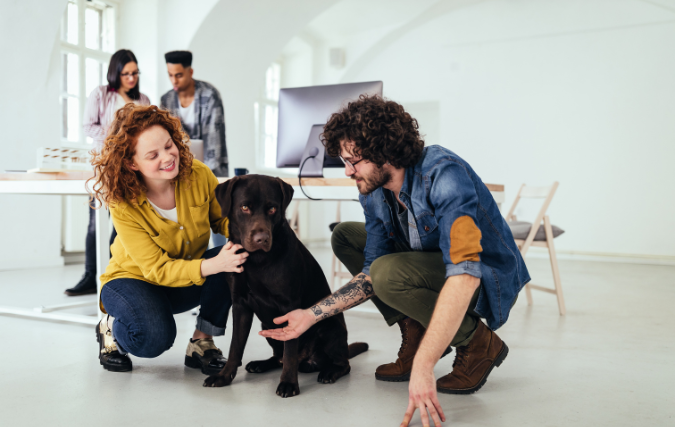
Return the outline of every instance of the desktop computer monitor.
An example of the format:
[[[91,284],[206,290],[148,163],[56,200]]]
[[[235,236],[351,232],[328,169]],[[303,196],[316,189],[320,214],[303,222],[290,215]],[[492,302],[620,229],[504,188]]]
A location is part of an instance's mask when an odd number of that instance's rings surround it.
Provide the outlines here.
[[[309,146],[315,146],[320,149],[319,159],[324,159],[315,166],[343,168],[344,165],[339,158],[332,158],[324,154],[323,145],[317,142],[320,128],[325,124],[332,114],[338,111],[349,102],[357,99],[361,94],[374,95],[382,95],[383,81],[379,81],[281,89],[279,93],[279,105],[277,155],[276,166],[280,168],[299,167],[309,151]],[[305,173],[303,168],[303,176],[309,176]],[[323,176],[312,174],[311,176]]]

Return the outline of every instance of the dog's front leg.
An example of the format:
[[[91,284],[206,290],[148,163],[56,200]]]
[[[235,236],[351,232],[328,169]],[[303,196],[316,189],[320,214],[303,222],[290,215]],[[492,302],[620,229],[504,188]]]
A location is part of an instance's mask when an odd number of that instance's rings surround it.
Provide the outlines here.
[[[220,387],[230,385],[236,375],[238,367],[242,365],[242,359],[244,351],[251,328],[253,319],[253,311],[239,303],[235,303],[232,308],[233,322],[233,332],[228,361],[219,374],[207,378],[204,383],[204,387]]]
[[[299,344],[298,339],[294,339],[285,342],[284,346],[283,363],[283,370],[281,376],[281,380],[276,392],[276,394],[284,398],[299,395],[300,393],[298,382],[298,350]]]

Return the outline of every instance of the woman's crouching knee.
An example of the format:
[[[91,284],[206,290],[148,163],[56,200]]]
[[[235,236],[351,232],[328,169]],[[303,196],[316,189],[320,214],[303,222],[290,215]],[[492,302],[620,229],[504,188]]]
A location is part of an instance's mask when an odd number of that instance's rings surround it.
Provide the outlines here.
[[[176,336],[176,325],[172,318],[170,323],[168,322],[160,327],[156,327],[145,330],[131,328],[124,331],[117,331],[124,328],[115,327],[114,333],[119,345],[121,345],[122,349],[137,357],[146,358],[153,358],[157,357],[172,347]],[[124,335],[123,337],[117,335]]]

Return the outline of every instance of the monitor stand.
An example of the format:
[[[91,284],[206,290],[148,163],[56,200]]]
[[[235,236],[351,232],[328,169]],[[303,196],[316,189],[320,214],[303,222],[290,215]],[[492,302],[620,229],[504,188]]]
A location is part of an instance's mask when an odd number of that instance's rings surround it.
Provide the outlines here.
[[[315,124],[311,128],[307,142],[301,158],[300,164],[299,177],[323,177],[323,168],[325,152],[325,148],[319,137],[323,130],[324,125],[320,124]]]

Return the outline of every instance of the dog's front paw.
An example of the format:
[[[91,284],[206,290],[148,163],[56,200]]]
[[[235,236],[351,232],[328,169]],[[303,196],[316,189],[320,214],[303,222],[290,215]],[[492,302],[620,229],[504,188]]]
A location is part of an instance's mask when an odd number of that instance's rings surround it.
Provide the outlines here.
[[[230,385],[235,375],[228,376],[220,375],[214,375],[207,377],[203,384],[204,387],[221,387]]]
[[[296,396],[300,394],[299,385],[296,383],[284,382],[283,380],[279,385],[276,392],[277,395],[283,398]]]

